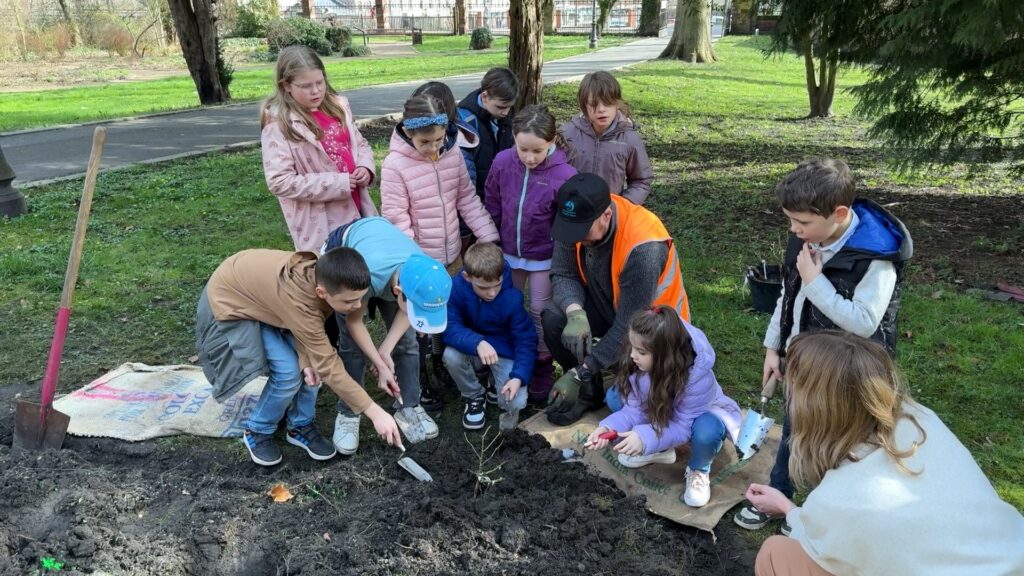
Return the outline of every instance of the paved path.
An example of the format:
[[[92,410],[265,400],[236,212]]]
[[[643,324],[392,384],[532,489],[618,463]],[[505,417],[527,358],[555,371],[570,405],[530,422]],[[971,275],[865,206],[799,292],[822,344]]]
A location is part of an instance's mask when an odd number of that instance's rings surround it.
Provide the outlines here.
[[[259,139],[257,102],[166,114],[128,120],[105,122],[108,131],[101,167],[107,169],[209,152],[229,146],[250,144]],[[3,153],[17,174],[15,185],[35,184],[82,175],[88,162],[93,124],[7,134],[0,137]],[[650,38],[619,46],[546,63],[543,72],[544,83],[566,81],[596,70],[610,70],[655,58],[667,43],[668,38]],[[424,81],[420,80],[405,83],[362,88],[344,92],[358,118],[372,118],[400,111],[405,100],[414,88]],[[459,98],[478,86],[482,73],[442,78]]]

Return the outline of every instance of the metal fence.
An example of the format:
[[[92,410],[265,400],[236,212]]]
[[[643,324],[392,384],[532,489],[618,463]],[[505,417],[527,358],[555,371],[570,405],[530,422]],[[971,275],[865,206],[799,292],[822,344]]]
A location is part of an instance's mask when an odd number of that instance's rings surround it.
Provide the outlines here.
[[[366,30],[370,33],[404,33],[416,27],[426,33],[455,34],[459,13],[455,0],[317,0],[314,6],[314,18],[321,21],[329,21]],[[589,34],[593,20],[601,13],[594,0],[554,0],[552,19],[554,33]],[[463,4],[466,32],[482,27],[489,28],[493,34],[509,34],[509,0],[465,0]],[[603,30],[605,34],[632,34],[638,31],[641,12],[641,0],[619,0],[608,13]],[[720,37],[726,29],[727,3],[713,5],[712,29],[715,37]],[[661,26],[671,28],[675,22],[675,0],[662,0],[659,17]]]

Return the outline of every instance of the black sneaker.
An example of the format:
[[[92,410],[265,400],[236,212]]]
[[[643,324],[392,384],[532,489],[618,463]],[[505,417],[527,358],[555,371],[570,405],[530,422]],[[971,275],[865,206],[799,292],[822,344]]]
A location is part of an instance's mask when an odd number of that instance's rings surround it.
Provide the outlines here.
[[[445,387],[453,390],[457,389],[457,385],[449,372],[442,362],[440,355],[432,354],[431,359],[432,370],[434,378]]]
[[[444,404],[443,399],[438,390],[428,383],[421,382],[421,392],[419,405],[425,410],[429,412],[434,413],[442,411]]]
[[[734,516],[734,523],[743,528],[750,530],[757,530],[762,528],[771,522],[771,518],[767,515],[761,512],[747,501],[743,506]]]
[[[337,452],[333,443],[322,436],[312,423],[309,425],[295,429],[288,429],[286,438],[288,443],[304,449],[312,459],[321,461],[327,460],[335,456]]]
[[[780,532],[783,536],[790,537],[792,529],[788,521],[783,521],[783,522],[780,528]]]
[[[252,432],[246,428],[242,439],[249,452],[252,459],[256,464],[263,466],[272,466],[282,462],[282,453],[273,438],[273,434],[263,434]]]
[[[464,414],[462,421],[464,428],[470,430],[478,430],[484,427],[486,418],[485,407],[485,399],[482,395],[474,398],[467,399],[465,403]]]

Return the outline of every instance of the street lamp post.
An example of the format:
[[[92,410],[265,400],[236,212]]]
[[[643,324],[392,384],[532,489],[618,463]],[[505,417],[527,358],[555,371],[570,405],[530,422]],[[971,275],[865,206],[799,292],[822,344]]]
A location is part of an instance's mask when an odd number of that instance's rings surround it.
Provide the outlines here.
[[[591,31],[589,41],[589,48],[594,50],[597,46],[596,16],[597,13],[596,0],[592,0],[592,16]]]

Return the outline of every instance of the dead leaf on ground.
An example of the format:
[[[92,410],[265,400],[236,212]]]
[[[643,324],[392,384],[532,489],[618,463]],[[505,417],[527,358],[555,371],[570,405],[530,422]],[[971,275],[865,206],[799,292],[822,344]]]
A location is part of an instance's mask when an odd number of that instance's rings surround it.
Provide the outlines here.
[[[322,536],[325,541],[327,542],[331,542],[331,535],[329,532],[325,532]]]
[[[282,503],[291,500],[295,496],[282,484],[277,484],[272,487],[268,493],[268,495],[272,498],[274,502]]]
[[[188,360],[190,363],[194,363],[198,361],[199,357],[198,355],[193,355],[189,357]]]
[[[908,330],[904,334],[907,339],[912,339],[913,335],[912,331]]]

